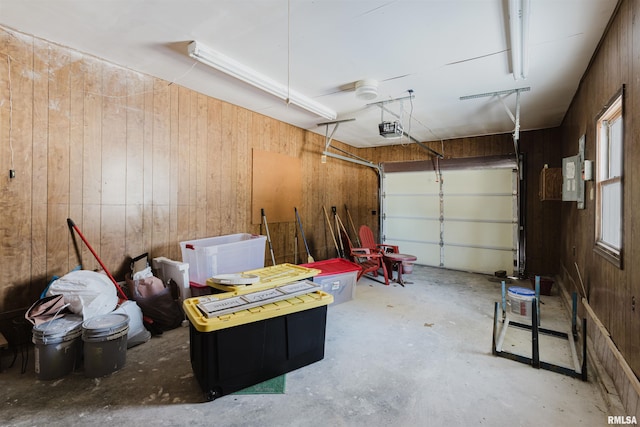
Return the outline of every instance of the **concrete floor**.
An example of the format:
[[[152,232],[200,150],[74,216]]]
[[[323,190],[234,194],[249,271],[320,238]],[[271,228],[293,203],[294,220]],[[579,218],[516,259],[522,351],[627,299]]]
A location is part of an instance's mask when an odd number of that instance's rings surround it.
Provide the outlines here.
[[[494,302],[500,300],[500,284],[488,280],[487,276],[416,266],[405,288],[395,284],[389,286],[364,278],[359,281],[355,300],[329,307],[326,334],[325,359],[287,374],[285,394],[263,395],[228,395],[206,403],[190,367],[188,328],[177,328],[128,351],[126,367],[101,379],[88,379],[80,371],[54,381],[37,381],[31,352],[26,374],[20,374],[20,356],[13,368],[7,368],[12,354],[4,350],[0,378],[0,424],[4,426],[73,426],[96,425],[134,426],[454,426],[466,425],[507,426],[598,426],[607,424],[607,416],[612,414],[591,371],[588,382],[493,356],[491,350]],[[541,315],[543,328],[570,330],[570,322],[555,288],[552,296],[542,297]],[[566,341],[556,339],[540,343],[541,360],[572,366]],[[531,356],[530,337],[511,333],[510,327],[503,349]]]

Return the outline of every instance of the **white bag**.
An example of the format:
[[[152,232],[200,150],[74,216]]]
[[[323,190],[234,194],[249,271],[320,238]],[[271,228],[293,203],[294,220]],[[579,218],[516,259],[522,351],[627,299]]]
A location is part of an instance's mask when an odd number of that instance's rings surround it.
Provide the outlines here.
[[[100,315],[112,312],[116,307],[118,302],[117,291],[115,286],[108,277],[104,274],[88,270],[77,270],[69,273],[51,283],[46,295],[63,295],[65,303],[69,304],[69,309],[76,314],[82,315],[84,320]]]
[[[120,306],[112,313],[117,313],[126,314],[129,318],[129,327],[127,341],[127,348],[130,348],[148,341],[151,337],[151,333],[144,327],[142,311],[135,301],[128,300],[121,303]]]

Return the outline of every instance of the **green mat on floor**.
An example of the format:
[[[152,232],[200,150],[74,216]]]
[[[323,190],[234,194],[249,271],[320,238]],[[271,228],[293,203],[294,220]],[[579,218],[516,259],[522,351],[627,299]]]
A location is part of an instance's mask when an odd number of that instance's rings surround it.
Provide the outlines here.
[[[233,394],[284,394],[285,390],[285,375],[282,375],[252,386],[236,392]]]

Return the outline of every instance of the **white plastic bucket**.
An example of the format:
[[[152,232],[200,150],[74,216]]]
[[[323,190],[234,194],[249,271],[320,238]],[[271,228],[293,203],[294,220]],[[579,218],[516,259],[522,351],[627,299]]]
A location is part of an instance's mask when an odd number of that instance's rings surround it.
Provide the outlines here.
[[[105,376],[120,369],[126,364],[127,336],[129,328],[129,316],[121,313],[112,313],[87,319],[82,325],[82,339],[84,343],[84,360],[85,376],[92,378]]]
[[[520,287],[508,287],[508,296],[510,303],[512,313],[518,315],[526,317],[527,319],[531,319],[532,313],[532,302],[535,297],[535,292],[531,289]]]
[[[80,365],[82,358],[82,342],[80,338],[82,331],[82,316],[68,315],[67,316],[37,325],[32,330],[32,341],[35,345],[34,349],[35,369],[36,377],[40,380],[53,380],[67,375]]]
[[[411,274],[413,270],[413,262],[411,261],[404,261],[402,262],[403,270],[403,274]]]

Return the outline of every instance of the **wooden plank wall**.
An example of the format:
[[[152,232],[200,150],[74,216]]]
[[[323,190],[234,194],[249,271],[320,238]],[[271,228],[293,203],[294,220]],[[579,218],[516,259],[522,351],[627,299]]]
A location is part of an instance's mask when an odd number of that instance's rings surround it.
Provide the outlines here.
[[[625,84],[624,115],[624,178],[623,269],[619,269],[594,252],[595,224],[595,201],[589,196],[594,187],[593,182],[586,182],[586,209],[578,210],[574,204],[562,203],[561,228],[561,271],[564,281],[577,291],[581,290],[575,263],[590,294],[589,303],[607,330],[636,375],[640,375],[640,306],[632,307],[633,298],[640,304],[640,262],[640,230],[635,213],[640,206],[640,171],[637,166],[640,159],[638,140],[640,136],[640,127],[635,119],[640,113],[640,85],[637,77],[640,73],[640,24],[636,18],[640,13],[640,2],[623,0],[620,5],[583,79],[561,127],[562,157],[577,155],[580,135],[586,135],[586,159],[595,160],[595,120],[597,115],[621,87]]]
[[[371,220],[371,210],[377,209],[377,178],[375,170],[332,159],[323,165],[320,160],[324,137],[180,87],[29,36],[0,28],[0,120],[1,220],[0,264],[4,273],[0,283],[0,312],[22,308],[32,303],[54,275],[61,276],[81,263],[87,269],[98,268],[98,264],[78,236],[79,257],[66,221],[71,217],[116,279],[122,279],[130,257],[149,251],[150,255],[181,259],[179,241],[236,233],[265,233],[259,225],[251,225],[251,158],[253,148],[302,158],[304,202],[298,207],[313,256],[319,260],[336,256],[321,208],[335,206],[344,221],[346,204],[356,224],[378,224]],[[294,262],[295,222],[269,224],[277,263]],[[301,237],[298,246],[298,261],[307,260]],[[9,169],[16,169],[16,178],[9,179]]]
[[[261,226],[251,224],[251,158],[253,149],[275,152],[301,158],[303,170],[303,203],[298,207],[312,254],[317,261],[337,256],[322,209],[335,206],[343,222],[347,222],[346,205],[356,227],[366,223],[377,233],[379,221],[378,176],[373,169],[331,158],[321,164],[324,137],[180,87],[29,36],[0,28],[0,203],[2,207],[0,262],[4,273],[0,283],[0,312],[29,306],[53,275],[62,275],[82,262],[83,268],[94,269],[99,265],[78,237],[79,257],[65,219],[72,218],[112,273],[120,280],[128,266],[128,258],[148,251],[152,257],[161,256],[181,260],[179,241],[243,232],[261,233]],[[514,149],[510,134],[426,143],[430,147],[452,158],[512,153]],[[333,143],[373,162],[428,159],[430,154],[415,145],[357,149]],[[269,224],[277,263],[294,261],[295,222]],[[522,150],[535,152],[534,183],[542,163],[553,163],[550,132],[522,133]],[[534,271],[551,272],[553,257],[544,250],[532,255]],[[298,241],[298,261],[307,260],[303,243]],[[552,227],[541,224],[550,239],[560,233]],[[538,250],[537,233],[526,236],[530,245]],[[537,188],[529,194],[530,206],[536,206]],[[16,169],[16,178],[8,179],[8,169]],[[266,251],[266,266],[272,261]]]
[[[524,204],[526,237],[526,261],[525,270],[528,275],[538,275],[553,276],[558,273],[559,269],[560,246],[558,237],[560,233],[560,217],[563,201],[540,201],[539,175],[546,164],[550,167],[562,167],[558,129],[549,129],[537,131],[521,133],[520,146],[520,151],[525,157],[526,161],[524,166],[526,193]]]

